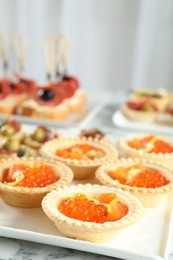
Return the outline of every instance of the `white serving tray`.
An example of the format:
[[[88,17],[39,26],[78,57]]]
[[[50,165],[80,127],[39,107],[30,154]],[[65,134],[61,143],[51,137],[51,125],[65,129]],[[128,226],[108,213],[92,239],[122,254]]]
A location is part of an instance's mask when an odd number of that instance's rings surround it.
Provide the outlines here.
[[[80,112],[70,114],[66,120],[58,121],[54,120],[50,120],[43,118],[33,118],[29,116],[15,115],[1,114],[0,112],[0,120],[3,121],[9,116],[13,118],[17,121],[26,124],[32,124],[36,125],[40,124],[55,127],[60,127],[64,128],[68,127],[79,126],[84,125],[92,119],[104,106],[107,102],[109,97],[110,96],[101,94],[99,100],[98,98],[97,100],[95,95],[90,95],[89,94],[88,99],[86,104]]]
[[[96,253],[108,256],[121,258],[129,260],[137,260],[141,259],[146,260],[160,260],[162,259],[167,260],[170,252],[170,248],[173,243],[171,240],[171,236],[173,220],[172,207],[173,207],[172,198],[166,201],[166,203],[152,208],[146,209],[143,217],[139,221],[132,225],[123,229],[117,235],[111,242],[101,244],[82,241],[72,239],[62,236],[56,227],[43,212],[41,208],[31,209],[22,209],[13,207],[6,205],[0,198],[0,236],[26,240],[36,242],[80,250],[88,252]]]
[[[173,247],[171,248],[173,244],[173,194],[165,203],[152,208],[145,209],[144,215],[139,221],[132,225],[121,230],[112,242],[102,243],[95,243],[71,239],[66,237],[61,234],[53,223],[44,213],[41,208],[31,209],[26,208],[26,209],[12,207],[4,203],[4,202],[0,197],[0,236],[8,237],[12,238],[19,239],[68,248],[114,257],[130,260],[168,260],[169,254],[173,252]],[[117,140],[120,136],[115,131],[115,135],[106,135],[116,147]],[[99,183],[96,179],[84,181],[73,181],[73,184],[80,183]],[[75,136],[79,133],[79,129],[70,129],[71,136]],[[24,125],[25,131],[31,132],[34,126],[30,126]],[[68,136],[68,131],[62,131],[63,136]]]
[[[155,123],[145,123],[132,121],[127,119],[120,110],[118,110],[113,114],[112,119],[112,120],[115,126],[126,129],[132,130],[153,132],[167,134],[173,134],[173,127],[169,126],[162,125]]]

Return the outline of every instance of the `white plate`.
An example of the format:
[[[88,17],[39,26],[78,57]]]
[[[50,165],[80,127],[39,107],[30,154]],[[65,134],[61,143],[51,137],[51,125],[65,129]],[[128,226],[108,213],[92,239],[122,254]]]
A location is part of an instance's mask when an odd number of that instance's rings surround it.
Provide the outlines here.
[[[26,240],[36,242],[80,250],[93,253],[130,260],[137,260],[141,259],[146,260],[160,260],[162,259],[167,260],[171,249],[170,247],[173,243],[173,239],[171,237],[171,233],[173,233],[173,197],[167,200],[165,204],[162,204],[152,208],[146,209],[143,217],[139,221],[132,225],[123,229],[111,242],[101,244],[93,243],[71,239],[63,236],[43,212],[41,208],[31,209],[22,209],[9,206],[0,199],[0,236]],[[116,145],[117,140],[120,136],[114,132],[115,136],[107,134],[107,137]],[[71,128],[70,133],[73,137],[78,134],[79,130]],[[29,128],[24,125],[25,129],[29,132],[31,131],[33,126]],[[97,183],[97,180],[94,179],[86,182]],[[68,136],[68,131],[64,131],[64,135]],[[85,181],[81,181],[80,183],[85,183]]]
[[[173,132],[173,127],[169,126],[165,126],[154,123],[146,123],[131,121],[126,118],[120,110],[117,110],[113,115],[112,120],[115,126],[120,127],[126,129],[141,131],[156,132],[166,134],[172,134]]]
[[[167,260],[172,242],[170,238],[172,221],[172,205],[171,204],[172,200],[168,200],[167,203],[145,210],[144,216],[139,221],[132,225],[123,229],[117,236],[115,239],[110,242],[101,244],[86,242],[67,238],[60,234],[60,233],[53,223],[47,217],[43,212],[41,208],[33,209],[21,209],[12,207],[7,205],[0,199],[0,236],[21,239],[36,242],[57,246],[60,246],[99,254],[131,260],[137,260],[141,259],[150,260],[154,260],[162,259]]]
[[[109,96],[101,94],[101,97],[97,100],[94,95],[90,96],[88,96],[88,100],[86,104],[81,111],[76,113],[70,114],[68,118],[66,120],[62,121],[49,120],[44,118],[34,118],[27,116],[14,115],[10,115],[13,118],[19,122],[27,124],[38,124],[56,127],[63,127],[63,128],[75,126],[82,126],[87,124],[103,107],[108,100]],[[5,114],[0,114],[0,119],[1,121],[6,119],[9,115]]]

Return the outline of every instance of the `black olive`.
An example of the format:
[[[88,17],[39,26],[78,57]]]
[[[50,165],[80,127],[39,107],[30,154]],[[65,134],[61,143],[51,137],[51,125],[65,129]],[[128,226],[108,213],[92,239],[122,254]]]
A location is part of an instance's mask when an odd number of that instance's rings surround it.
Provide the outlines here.
[[[37,93],[40,98],[45,101],[48,101],[54,98],[55,94],[54,91],[49,89],[50,90],[44,89],[42,89],[37,92]]]
[[[62,79],[63,81],[67,81],[71,78],[69,77],[64,75]]]

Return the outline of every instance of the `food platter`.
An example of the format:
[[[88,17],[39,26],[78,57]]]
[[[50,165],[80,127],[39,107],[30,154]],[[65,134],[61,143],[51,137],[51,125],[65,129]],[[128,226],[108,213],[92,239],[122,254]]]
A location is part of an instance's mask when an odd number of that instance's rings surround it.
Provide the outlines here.
[[[166,134],[172,134],[173,132],[173,127],[171,126],[162,125],[155,123],[145,123],[132,121],[126,118],[121,111],[122,110],[116,110],[112,117],[113,124],[118,127],[129,130],[138,131],[144,131],[161,133]]]
[[[59,121],[53,120],[49,120],[45,118],[33,118],[29,116],[17,115],[13,114],[15,115],[0,114],[0,121],[4,121],[7,117],[11,117],[17,121],[26,124],[36,125],[40,124],[48,126],[57,127],[61,127],[63,128],[75,126],[80,126],[87,123],[92,118],[102,109],[106,102],[107,102],[108,98],[107,96],[101,98],[102,101],[100,102],[94,99],[93,97],[89,96],[87,102],[81,111],[69,115],[69,117],[65,120]]]
[[[50,220],[46,217],[41,208],[31,209],[19,209],[7,205],[0,199],[0,208],[1,212],[0,219],[0,235],[2,236],[42,243],[57,246],[76,249],[88,252],[96,253],[109,256],[132,260],[144,259],[148,260],[159,259],[168,259],[171,243],[171,228],[173,220],[171,200],[169,200],[164,204],[146,210],[144,215],[141,220],[131,226],[125,228],[118,234],[114,240],[108,243],[100,244],[76,240],[75,240],[62,236],[58,230]]]
[[[173,197],[169,197],[164,203],[154,207],[145,209],[144,215],[139,221],[132,225],[121,230],[111,242],[101,243],[95,243],[84,241],[67,238],[60,233],[54,224],[50,221],[41,208],[30,209],[24,208],[16,208],[8,205],[0,198],[0,236],[1,236],[19,239],[68,248],[71,248],[87,252],[95,253],[103,255],[131,260],[136,260],[140,259],[147,260],[153,260],[160,259],[168,260],[168,259],[173,241],[172,233],[173,235]],[[73,181],[73,184],[82,183],[99,183],[95,178],[85,181]],[[119,137],[117,134],[111,135],[106,137],[108,137],[115,146]],[[74,131],[70,131],[71,135],[75,135],[78,131],[76,128]],[[64,135],[67,135],[67,131],[64,131]],[[29,131],[32,128],[28,128]]]

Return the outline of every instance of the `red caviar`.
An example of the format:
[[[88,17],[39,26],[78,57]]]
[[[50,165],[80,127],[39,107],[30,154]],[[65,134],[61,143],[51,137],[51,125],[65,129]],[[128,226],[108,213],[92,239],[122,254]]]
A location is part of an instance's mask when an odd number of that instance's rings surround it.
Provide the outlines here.
[[[105,152],[101,149],[88,144],[77,144],[75,145],[70,147],[66,149],[58,150],[56,150],[56,155],[65,158],[81,160],[86,160],[91,159],[100,158],[104,156],[105,156]]]
[[[3,182],[10,185],[21,187],[27,187],[31,188],[36,187],[44,187],[49,185],[59,180],[59,178],[56,173],[54,169],[50,166],[43,163],[36,163],[34,164],[15,164],[5,171],[4,175],[4,179]]]
[[[133,165],[135,166],[127,167],[128,168],[122,167],[118,167],[113,171],[108,174],[110,177],[117,180],[121,183],[127,185],[136,187],[155,188],[163,186],[168,184],[170,181],[158,171],[154,169],[147,168],[141,165]]]
[[[123,203],[117,199],[112,199],[116,197],[116,196],[108,194],[109,200],[108,198],[109,203],[103,204],[99,201],[99,197],[96,197],[96,199],[89,199],[83,194],[78,193],[80,194],[76,194],[72,197],[65,199],[61,204],[59,208],[59,211],[63,214],[71,218],[82,221],[92,222],[99,223],[103,223],[107,221],[115,221],[123,217],[127,214],[128,210],[128,207]],[[102,194],[101,196],[101,200],[103,200],[104,195],[106,201],[107,194]],[[110,201],[110,197],[112,198]]]
[[[161,140],[157,138],[153,135],[152,135],[139,139],[135,139],[131,141],[128,142],[128,144],[131,148],[138,149],[145,149],[147,146],[147,144],[151,143],[152,145],[151,149],[147,150],[148,153],[172,153],[173,151],[173,146],[169,145],[168,143],[163,140]]]

